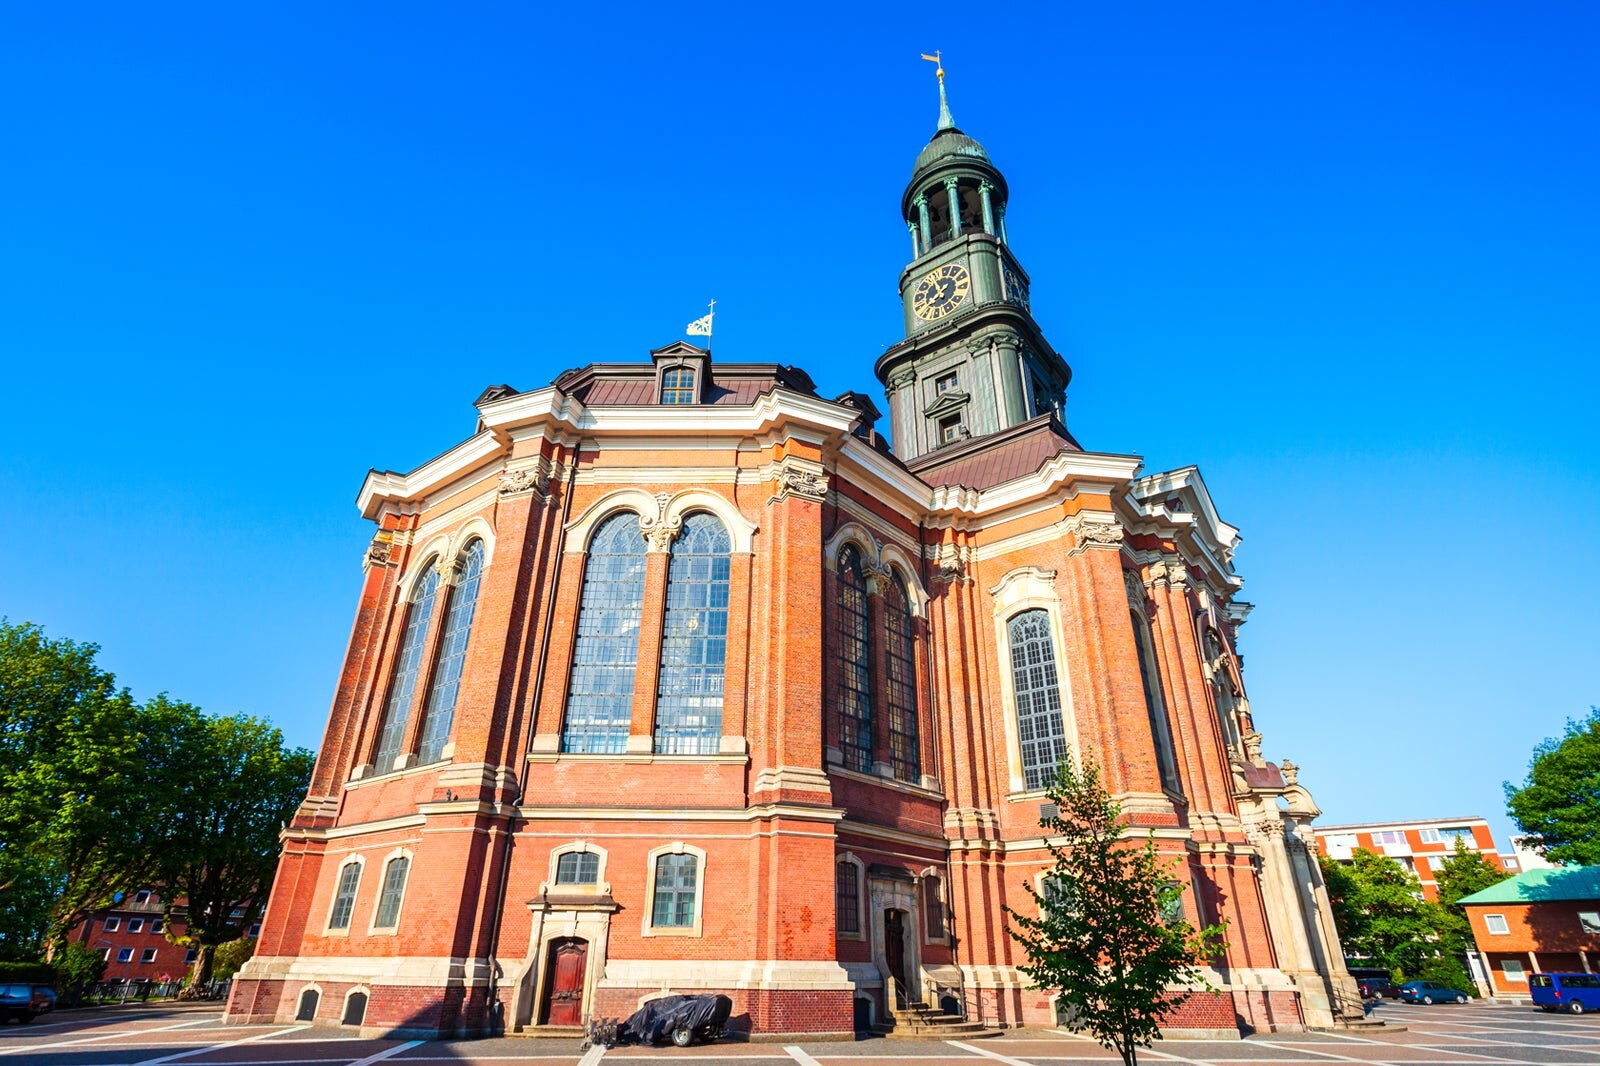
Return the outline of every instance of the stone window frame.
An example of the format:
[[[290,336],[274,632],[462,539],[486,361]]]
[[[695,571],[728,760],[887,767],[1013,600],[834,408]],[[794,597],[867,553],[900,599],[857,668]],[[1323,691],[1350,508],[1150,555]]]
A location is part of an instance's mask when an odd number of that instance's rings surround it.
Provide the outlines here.
[[[575,883],[558,885],[562,893],[591,894],[598,897],[611,894],[611,886],[606,877],[609,855],[606,849],[587,840],[580,839],[561,844],[551,850],[548,859],[548,878],[541,886],[541,895],[558,889],[557,875],[560,856],[567,854],[580,853],[598,855],[598,866],[595,884],[581,884]]]
[[[702,938],[704,904],[706,893],[707,854],[704,849],[682,841],[675,841],[651,850],[647,853],[645,867],[645,899],[641,921],[641,937],[681,937]],[[690,926],[656,926],[652,925],[654,910],[657,859],[664,855],[691,854],[697,859],[693,920]]]
[[[1130,622],[1134,631],[1135,651],[1140,656],[1141,682],[1148,716],[1155,734],[1152,739],[1157,746],[1157,766],[1161,787],[1170,797],[1187,802],[1183,788],[1183,770],[1172,726],[1169,707],[1156,650],[1154,628],[1146,604],[1147,595],[1137,573],[1131,570],[1124,570],[1129,602]],[[1170,769],[1172,780],[1168,781],[1162,770],[1164,762]]]
[[[664,406],[681,406],[694,405],[700,403],[699,372],[697,367],[685,362],[676,362],[669,365],[663,364],[660,369],[658,402]],[[678,384],[679,379],[673,376],[682,374],[688,375],[687,384]],[[687,394],[687,399],[676,398],[678,394]],[[669,399],[669,395],[675,398]]]
[[[868,940],[869,912],[867,886],[867,870],[865,862],[852,852],[846,851],[836,857],[835,868],[835,903],[836,909],[835,932],[836,939],[862,942]],[[856,929],[853,933],[844,931],[839,928],[837,912],[838,900],[837,886],[838,868],[844,865],[851,866],[855,871],[856,891]]]
[[[1001,699],[1006,739],[1008,779],[1008,799],[1013,801],[1043,796],[1047,790],[1042,788],[1028,789],[1025,784],[1011,655],[1009,624],[1012,618],[1027,611],[1038,609],[1045,612],[1055,654],[1057,687],[1060,691],[1064,734],[1069,752],[1080,752],[1078,728],[1065,650],[1068,646],[1062,624],[1063,604],[1055,585],[1059,573],[1055,570],[1028,565],[1009,570],[989,591],[993,606],[993,619],[1001,685]]]
[[[351,854],[338,863],[335,869],[328,907],[326,912],[323,933],[323,937],[348,937],[353,923],[355,910],[361,888],[365,878],[365,856],[360,854]],[[353,864],[361,869],[351,890],[351,908],[344,927],[335,928],[331,925],[339,899],[339,888],[345,869]]]
[[[371,1005],[371,989],[366,984],[358,984],[348,989],[341,1000],[339,1012],[337,1016],[339,1020],[338,1024],[342,1027],[349,1028],[358,1028],[356,1026],[345,1023],[343,1019],[347,1016],[350,997],[360,993],[366,997],[366,1002],[363,1012],[363,1026],[365,1022],[365,1014]]]
[[[324,990],[318,982],[312,982],[301,986],[294,1000],[294,1021],[314,1021],[321,1012],[323,1002],[326,998]],[[303,1019],[299,1017],[304,1001],[306,992],[314,992],[317,998],[309,1018]]]
[[[410,876],[415,866],[415,856],[410,848],[402,846],[395,848],[384,856],[381,865],[383,875],[379,883],[377,896],[374,902],[368,931],[369,935],[397,935],[406,900],[409,893]],[[383,902],[384,889],[386,885],[391,864],[398,859],[405,859],[409,864],[400,891],[400,899],[395,910],[394,923],[390,925],[377,925]]]
[[[949,943],[951,910],[948,878],[935,867],[930,866],[919,873],[918,887],[920,919],[924,943],[945,945]],[[936,932],[929,921],[928,908],[928,885],[936,886],[940,903],[942,921],[940,927]]]

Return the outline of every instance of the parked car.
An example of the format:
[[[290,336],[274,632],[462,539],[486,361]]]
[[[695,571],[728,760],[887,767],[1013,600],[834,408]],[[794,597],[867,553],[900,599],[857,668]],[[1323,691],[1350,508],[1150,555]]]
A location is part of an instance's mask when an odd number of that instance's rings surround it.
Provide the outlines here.
[[[1361,996],[1366,999],[1398,998],[1400,989],[1387,977],[1369,977],[1358,979],[1358,986]]]
[[[1530,991],[1533,1002],[1547,1012],[1564,1009],[1573,1014],[1581,1014],[1588,1010],[1600,1011],[1600,976],[1581,973],[1537,973],[1529,976]]]
[[[1465,1004],[1470,999],[1466,993],[1437,982],[1427,981],[1410,981],[1400,986],[1399,997],[1402,1001],[1428,1005],[1451,1002]]]
[[[48,985],[32,985],[32,995],[31,1000],[35,1016],[51,1012],[55,1008],[57,997],[56,991]]]
[[[15,1019],[24,1023],[30,1022],[37,1013],[34,1007],[34,993],[33,986],[29,984],[2,984],[0,988],[0,1024]]]

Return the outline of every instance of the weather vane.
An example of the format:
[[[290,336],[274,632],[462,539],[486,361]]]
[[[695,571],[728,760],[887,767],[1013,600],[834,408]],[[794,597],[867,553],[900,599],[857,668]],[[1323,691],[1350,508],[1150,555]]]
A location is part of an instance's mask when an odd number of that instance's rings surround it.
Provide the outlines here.
[[[934,62],[937,68],[936,72],[938,79],[942,82],[945,75],[942,66],[942,50],[936,50],[934,54],[920,54],[923,60]]]

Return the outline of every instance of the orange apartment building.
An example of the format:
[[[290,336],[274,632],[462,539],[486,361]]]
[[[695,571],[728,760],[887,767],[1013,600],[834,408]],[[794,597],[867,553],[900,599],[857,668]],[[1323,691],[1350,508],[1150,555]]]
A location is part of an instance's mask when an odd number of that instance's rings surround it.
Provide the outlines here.
[[[1319,826],[1314,830],[1317,846],[1323,854],[1337,861],[1347,861],[1356,849],[1393,858],[1418,877],[1426,900],[1437,899],[1436,873],[1440,864],[1453,855],[1456,839],[1462,840],[1468,848],[1478,852],[1509,873],[1518,870],[1518,861],[1514,856],[1498,854],[1489,825],[1482,817],[1461,818],[1330,826]]]
[[[795,366],[715,363],[709,350],[675,342],[640,363],[590,363],[529,392],[494,385],[476,399],[471,435],[413,471],[369,473],[357,503],[376,528],[364,560],[353,630],[309,794],[290,826],[256,954],[233,982],[229,1020],[301,1019],[374,1033],[465,1034],[573,1025],[597,1015],[624,1016],[665,991],[720,991],[734,998],[734,1025],[755,1037],[844,1036],[901,1002],[947,1003],[986,1025],[1055,1024],[1052,993],[1027,986],[1002,908],[1026,908],[1048,862],[1038,822],[1045,783],[1068,749],[1096,756],[1139,837],[1154,832],[1195,922],[1228,921],[1228,949],[1169,1030],[1216,1034],[1333,1025],[1362,1011],[1337,941],[1308,826],[1318,811],[1292,763],[1267,762],[1239,667],[1238,530],[1221,519],[1196,468],[1144,474],[1139,457],[1088,451],[1064,427],[1068,364],[1042,336],[1006,227],[1007,183],[984,149],[951,121],[941,88],[940,125],[916,161],[900,210],[914,253],[899,273],[906,334],[875,362],[889,414],[858,392],[825,399]]]

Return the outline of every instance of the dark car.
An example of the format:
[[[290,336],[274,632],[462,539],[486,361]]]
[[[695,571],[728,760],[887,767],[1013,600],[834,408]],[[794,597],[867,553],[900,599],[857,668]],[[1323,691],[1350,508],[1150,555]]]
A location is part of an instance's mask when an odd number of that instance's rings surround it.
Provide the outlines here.
[[[32,985],[32,1004],[35,1016],[51,1012],[56,1007],[57,995],[53,988],[45,985]]]
[[[715,1041],[721,1037],[732,1010],[732,999],[720,994],[666,996],[647,1003],[622,1023],[603,1022],[591,1032],[591,1042],[611,1047],[621,1044],[653,1045],[669,1038],[677,1047],[686,1047],[696,1041]]]
[[[1399,988],[1387,977],[1371,977],[1358,979],[1358,986],[1361,996],[1365,999],[1398,998],[1400,994]]]
[[[31,984],[0,984],[0,1024],[15,1019],[25,1023],[30,1021],[37,1015],[34,1005],[34,990]]]
[[[1427,981],[1409,981],[1400,987],[1399,997],[1403,1002],[1420,1003],[1427,1005],[1450,1002],[1464,1004],[1468,1002],[1469,997],[1466,993],[1437,982]]]

